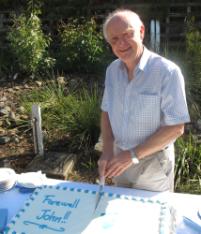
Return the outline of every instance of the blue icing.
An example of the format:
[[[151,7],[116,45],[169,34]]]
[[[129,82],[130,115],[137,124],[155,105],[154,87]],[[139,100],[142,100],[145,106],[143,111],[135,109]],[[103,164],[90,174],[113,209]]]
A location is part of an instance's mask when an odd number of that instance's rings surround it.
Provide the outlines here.
[[[111,197],[113,196],[113,193],[109,193],[108,196]]]
[[[5,229],[5,233],[8,233],[10,229],[11,228],[7,227]]]
[[[33,225],[38,226],[39,229],[47,229],[58,232],[63,232],[66,230],[62,227],[56,227],[56,228],[49,226],[46,224],[41,224],[39,223],[26,220],[23,222],[25,225]]]
[[[67,187],[64,187],[63,190],[67,190]]]
[[[70,191],[74,191],[75,189],[74,188],[70,188]]]
[[[63,201],[56,200],[57,198],[56,199],[55,195],[48,194],[46,195],[45,195],[43,200],[42,203],[45,203],[51,206],[62,207],[77,208],[78,204],[79,204],[80,200],[79,198],[75,198],[74,200],[69,202],[65,200]]]
[[[104,228],[102,229],[108,229],[112,227],[113,225],[109,223],[104,223],[102,227]]]
[[[100,216],[104,216],[106,213],[101,213]]]
[[[149,203],[154,203],[154,201],[152,200],[148,200]]]
[[[72,213],[71,211],[67,211],[64,215],[60,216],[62,215],[58,216],[55,212],[56,211],[46,210],[42,210],[40,214],[37,216],[36,217],[37,220],[46,221],[55,223],[59,224],[60,223],[66,223],[66,222],[71,214]],[[34,223],[29,221],[25,221],[24,224],[34,224],[38,225],[38,223]]]
[[[89,193],[89,190],[84,190],[85,193]]]
[[[96,191],[92,191],[92,194],[96,194]]]
[[[164,234],[165,232],[164,226],[161,225],[160,228],[160,234]]]

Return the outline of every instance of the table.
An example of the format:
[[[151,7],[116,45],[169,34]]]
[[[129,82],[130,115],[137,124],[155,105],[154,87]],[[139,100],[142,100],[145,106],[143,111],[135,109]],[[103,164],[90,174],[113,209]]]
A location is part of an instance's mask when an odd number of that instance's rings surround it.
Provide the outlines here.
[[[182,215],[187,215],[193,212],[197,211],[199,204],[201,207],[201,196],[198,195],[184,194],[165,192],[153,192],[141,190],[132,189],[115,187],[111,186],[105,186],[105,191],[115,193],[127,195],[132,195],[137,197],[150,198],[156,200],[166,201],[173,205],[177,212],[177,215],[179,218],[176,234],[201,234],[201,230],[198,231],[190,226],[183,222]],[[14,186],[14,188],[8,191],[0,193],[0,208],[8,208],[8,223],[11,219],[22,207],[26,199],[28,199],[31,193],[20,193],[18,188]],[[65,181],[52,179],[47,179],[44,184],[50,185],[54,185],[67,186],[73,188],[78,188],[96,190],[97,192],[98,186],[91,184],[85,183],[81,183],[69,181]]]

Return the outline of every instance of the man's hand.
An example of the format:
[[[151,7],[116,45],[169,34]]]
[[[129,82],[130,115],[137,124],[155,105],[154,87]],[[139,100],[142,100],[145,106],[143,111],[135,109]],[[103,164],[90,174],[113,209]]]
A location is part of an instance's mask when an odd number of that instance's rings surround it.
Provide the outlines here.
[[[111,178],[117,176],[119,176],[121,174],[133,164],[130,153],[129,151],[122,151],[122,152],[118,154],[118,155],[114,157],[108,162],[106,167],[105,170],[106,171],[105,176]]]
[[[112,156],[110,155],[102,154],[99,160],[98,161],[98,166],[99,176],[101,177],[105,176],[107,167],[108,167],[109,160],[110,160]]]

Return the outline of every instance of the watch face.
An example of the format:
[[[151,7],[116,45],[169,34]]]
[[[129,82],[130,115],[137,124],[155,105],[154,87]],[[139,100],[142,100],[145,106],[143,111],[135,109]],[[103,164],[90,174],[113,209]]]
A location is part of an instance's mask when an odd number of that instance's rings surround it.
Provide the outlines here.
[[[132,158],[132,160],[134,164],[138,164],[139,162],[140,161],[136,158]]]
[[[132,150],[130,150],[132,162],[135,164],[138,164],[139,162],[139,161],[134,151]]]

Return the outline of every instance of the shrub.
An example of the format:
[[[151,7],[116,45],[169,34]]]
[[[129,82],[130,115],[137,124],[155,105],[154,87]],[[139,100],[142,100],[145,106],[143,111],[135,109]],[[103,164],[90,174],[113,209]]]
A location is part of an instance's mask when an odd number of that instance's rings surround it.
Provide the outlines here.
[[[22,13],[19,17],[14,16],[14,23],[10,30],[8,34],[8,41],[9,39],[11,49],[16,60],[18,64],[20,71],[33,76],[40,71],[44,71],[47,69],[52,67],[54,63],[54,60],[48,56],[47,48],[49,47],[51,41],[49,36],[44,35],[41,26],[41,21],[36,13],[32,12],[29,17]]]
[[[175,175],[175,189],[178,191],[190,191],[193,193],[201,193],[201,145],[193,135],[189,134],[189,135],[181,137],[176,141],[176,152],[177,158],[176,156]]]
[[[187,31],[186,36],[186,57],[188,69],[187,74],[188,97],[188,101],[192,104],[189,105],[192,106],[191,116],[196,119],[197,118],[201,116],[201,64],[201,33],[198,28],[199,27],[196,27],[194,22],[195,18],[192,18],[188,23]]]
[[[74,21],[62,25],[59,30],[59,34],[61,39],[60,51],[58,55],[58,62],[63,69],[67,71],[77,72],[96,72],[100,71],[105,62],[104,56],[106,55],[105,45],[104,44],[102,35],[97,30],[95,21],[92,19],[89,21],[87,21],[81,24],[79,24],[77,20],[72,20]]]
[[[96,85],[91,88],[84,88],[78,92],[72,92],[62,85],[58,84],[57,82],[53,81],[45,85],[42,89],[38,90],[34,90],[26,94],[21,97],[21,103],[30,114],[32,104],[36,103],[40,104],[42,111],[42,120],[43,128],[50,137],[51,135],[51,140],[53,139],[57,140],[63,137],[68,136],[69,140],[69,144],[72,150],[80,150],[87,149],[94,146],[98,139],[100,130],[99,131],[100,105],[100,96]]]

